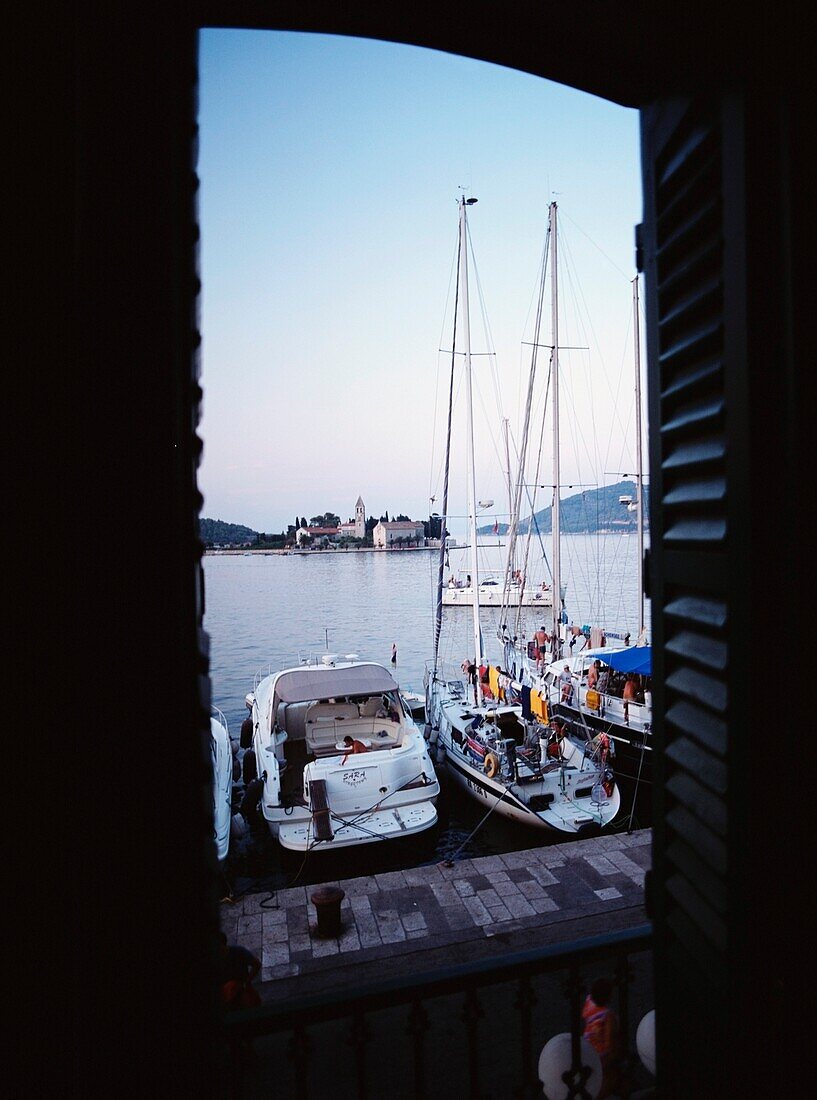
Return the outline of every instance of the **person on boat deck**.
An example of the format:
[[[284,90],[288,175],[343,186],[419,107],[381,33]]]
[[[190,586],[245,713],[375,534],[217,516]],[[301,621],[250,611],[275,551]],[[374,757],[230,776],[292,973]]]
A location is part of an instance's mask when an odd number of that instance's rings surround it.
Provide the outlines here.
[[[376,713],[376,717],[381,718],[385,718],[394,721],[399,721],[399,714],[393,702],[389,697],[384,695],[382,698],[381,704]]]
[[[587,690],[595,689],[598,682],[601,668],[601,662],[597,658],[590,667],[587,674]]]
[[[341,763],[345,763],[350,755],[365,753],[368,751],[366,746],[362,742],[348,735],[344,737],[344,744],[347,750]]]
[[[547,752],[547,756],[552,759],[561,759],[566,723],[564,719],[558,716],[554,716],[549,723],[549,728]]]
[[[572,679],[568,663],[565,664],[563,669],[559,676],[559,682],[561,686],[561,702],[567,704],[572,703],[573,689]]]
[[[626,724],[629,719],[629,705],[631,701],[636,701],[637,693],[635,678],[632,674],[628,674],[623,687],[622,696],[624,703],[624,719]]]
[[[596,684],[596,689],[599,693],[603,694],[607,692],[608,688],[609,673],[606,668],[602,667]]]

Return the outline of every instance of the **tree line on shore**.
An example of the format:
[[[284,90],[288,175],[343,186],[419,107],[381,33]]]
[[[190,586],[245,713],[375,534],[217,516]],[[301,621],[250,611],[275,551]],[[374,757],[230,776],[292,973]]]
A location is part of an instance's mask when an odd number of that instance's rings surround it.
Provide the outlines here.
[[[334,529],[340,526],[340,517],[331,512],[311,517],[308,523],[305,517],[295,516],[295,523],[278,533],[258,532],[242,525],[228,523],[219,519],[199,518],[200,535],[205,548],[286,549],[294,547],[297,543],[296,533],[299,529],[310,528]],[[345,534],[333,540],[337,546],[354,548],[373,545],[373,530],[380,521],[391,522],[387,511],[382,517],[368,516],[365,522],[365,537],[359,538]],[[440,538],[440,522],[439,517],[433,516],[423,522],[425,538]],[[309,536],[301,537],[301,545],[315,545],[323,541]],[[410,522],[410,518],[402,513],[392,517],[393,521]],[[405,541],[398,538],[397,543]]]

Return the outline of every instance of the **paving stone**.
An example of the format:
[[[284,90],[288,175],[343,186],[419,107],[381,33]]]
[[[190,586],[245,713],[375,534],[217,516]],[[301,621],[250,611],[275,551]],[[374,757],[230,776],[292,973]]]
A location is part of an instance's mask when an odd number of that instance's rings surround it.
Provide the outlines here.
[[[595,852],[603,852],[611,850],[618,850],[623,849],[627,844],[624,836],[616,834],[606,834],[593,839],[593,848]]]
[[[448,883],[436,884],[432,884],[432,890],[437,901],[440,905],[453,904],[459,902],[460,896],[453,883]]]
[[[441,878],[446,881],[463,877],[471,871],[470,860],[456,862],[450,867],[438,865],[438,870]]]
[[[345,927],[339,939],[339,948],[341,953],[352,951],[360,950],[361,943],[357,928],[355,926]]]
[[[418,929],[418,930],[407,931],[407,938],[410,940],[414,939],[418,939],[428,937],[429,933],[427,929]]]
[[[532,861],[531,854],[527,851],[522,851],[504,854],[500,857],[504,866],[510,870],[526,869]]]
[[[367,918],[358,918],[356,922],[356,927],[362,948],[378,947],[383,943],[380,934],[377,924],[373,917]]]
[[[244,915],[251,915],[264,912],[261,903],[269,898],[270,894],[259,893],[246,895],[242,900],[241,905],[241,913]]]
[[[281,911],[286,914],[286,923],[291,935],[308,933],[309,927],[309,914],[305,907],[299,907]]]
[[[354,897],[366,895],[378,892],[378,886],[374,879],[368,878],[357,878],[350,880],[345,880],[343,888],[351,901]]]
[[[263,934],[263,941],[265,945],[269,943],[287,943],[290,939],[290,935],[289,930],[286,924],[277,924],[264,929]]]
[[[474,928],[475,921],[471,914],[463,907],[455,908],[451,907],[446,909],[445,914],[445,918],[449,928],[453,931],[459,931],[468,928]]]
[[[530,869],[532,877],[541,885],[545,887],[549,887],[555,885],[561,881],[561,877],[557,877],[551,870],[543,866],[536,866]]]
[[[480,873],[485,874],[492,871],[501,871],[505,870],[505,866],[500,856],[489,856],[487,857],[480,857],[474,860],[475,869]]]
[[[374,876],[375,881],[381,891],[386,891],[406,887],[406,882],[402,871],[393,871],[391,872],[379,873]]]
[[[312,942],[309,935],[299,935],[290,937],[289,941],[290,955],[294,957],[296,953],[307,952],[311,955]]]
[[[477,896],[485,906],[495,905],[501,902],[501,900],[496,890],[492,888],[477,891]]]
[[[236,934],[240,936],[257,935],[261,936],[263,928],[263,915],[259,913],[250,916],[246,915],[240,917],[237,923],[236,930]]]
[[[374,913],[379,925],[384,921],[389,921],[393,923],[399,921],[399,915],[396,909],[382,908],[375,907],[374,907]]]
[[[306,905],[309,901],[305,887],[297,887],[284,890],[278,892],[277,897],[280,906],[286,908],[299,905]],[[310,887],[310,892],[314,892],[318,887]]]
[[[555,901],[548,897],[531,899],[531,905],[537,914],[541,914],[558,911],[560,907]]]
[[[615,898],[619,898],[623,895],[615,888],[611,887],[593,891],[602,900],[611,900]]]
[[[643,884],[645,870],[640,865],[636,863],[623,852],[610,852],[609,857],[612,864],[620,871],[639,884]]]
[[[350,899],[350,906],[356,917],[360,914],[367,913],[371,913],[372,909],[370,896],[366,895],[361,896],[355,896]]]
[[[502,898],[509,912],[515,917],[520,918],[535,915],[535,911],[529,902],[520,896],[516,897],[510,897]]]
[[[646,846],[651,847],[652,843],[652,831],[649,829],[635,831],[628,836],[623,837],[628,847],[635,847]]]
[[[232,943],[237,934],[238,922],[240,918],[240,913],[226,913],[222,912],[220,923],[221,929],[227,937],[228,943]]]
[[[295,963],[286,964],[262,969],[262,980],[266,981],[297,976],[300,972],[300,966]]]
[[[547,896],[543,887],[538,881],[530,880],[530,881],[517,883],[518,889],[521,894],[529,900],[534,898]]]
[[[385,944],[405,941],[406,937],[406,933],[399,921],[379,923],[379,926],[382,942]]]
[[[485,876],[490,884],[495,887],[499,883],[506,883],[510,881],[509,877],[506,871],[498,871],[490,872]]]
[[[264,910],[262,913],[262,920],[264,929],[277,924],[284,924],[287,922],[288,910],[279,908],[279,909]]]
[[[606,876],[618,873],[620,869],[606,856],[587,855],[583,857],[586,863],[600,874]],[[611,856],[616,853],[610,853]]]
[[[491,914],[482,901],[477,897],[463,899],[463,905],[473,919],[474,923],[481,925],[490,923],[491,919]]]
[[[410,886],[426,886],[434,883],[443,881],[440,871],[437,867],[421,867],[406,870],[403,872],[406,884]]]
[[[313,958],[321,958],[339,954],[339,947],[338,942],[334,939],[314,939],[312,944]]]
[[[503,899],[507,897],[516,896],[521,896],[519,886],[511,881],[494,883],[493,887],[498,896]]]
[[[421,911],[405,915],[401,918],[404,929],[408,932],[426,929],[426,921]]]
[[[460,897],[474,896],[475,892],[474,886],[471,881],[464,879],[458,879],[454,881],[454,886]]]
[[[263,967],[271,967],[290,963],[290,950],[288,944],[271,943],[264,944],[261,962]]]
[[[552,848],[547,848],[536,851],[535,862],[550,868],[560,867],[564,866],[567,861],[567,857],[563,854]]]
[[[492,921],[497,922],[502,922],[512,919],[512,915],[505,905],[500,903],[500,904],[488,906],[488,910],[491,916]]]

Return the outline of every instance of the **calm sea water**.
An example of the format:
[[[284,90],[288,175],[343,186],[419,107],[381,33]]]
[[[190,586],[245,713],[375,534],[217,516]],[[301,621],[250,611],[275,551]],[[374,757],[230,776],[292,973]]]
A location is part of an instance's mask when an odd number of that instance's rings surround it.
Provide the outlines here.
[[[350,653],[389,666],[393,643],[399,651],[395,674],[403,690],[423,691],[424,666],[433,656],[433,612],[439,555],[432,551],[330,553],[316,551],[306,555],[209,555],[205,557],[205,626],[210,636],[213,701],[227,717],[231,736],[237,740],[246,711],[243,698],[252,689],[255,673],[295,665],[302,657]],[[460,791],[448,787],[443,771],[438,826],[421,837],[304,858],[283,852],[264,829],[232,843],[228,870],[238,891],[280,888],[292,881],[311,883],[442,860],[454,854],[478,825],[485,811]],[[637,631],[637,539],[633,536],[569,536],[563,540],[563,574],[568,612],[573,622],[603,625],[608,629]],[[527,848],[550,840],[496,816],[489,818],[459,852],[461,858]],[[473,648],[471,609],[446,607],[440,651],[443,660],[455,669]],[[498,661],[500,653],[496,637],[499,609],[481,609],[481,621],[488,654]],[[498,544],[484,549],[481,569],[502,571],[503,550]],[[532,617],[524,622],[529,631],[540,625]],[[450,571],[457,569],[456,552],[451,551]]]

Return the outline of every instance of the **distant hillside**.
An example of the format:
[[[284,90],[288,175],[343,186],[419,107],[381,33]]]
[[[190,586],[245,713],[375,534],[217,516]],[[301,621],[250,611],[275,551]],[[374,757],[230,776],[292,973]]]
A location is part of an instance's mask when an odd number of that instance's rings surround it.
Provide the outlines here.
[[[561,500],[561,526],[563,533],[594,533],[607,530],[618,531],[635,531],[637,526],[636,514],[619,501],[619,497],[625,495],[635,497],[635,483],[630,481],[622,481],[617,484],[583,492]],[[550,533],[552,529],[552,510],[549,506],[535,513],[535,530],[537,526],[540,533]],[[649,504],[649,489],[644,485],[644,512],[646,529]],[[519,524],[519,532],[526,535],[530,522],[526,519]],[[494,534],[494,527],[490,525],[479,528],[479,534]],[[508,524],[498,524],[498,533],[505,534],[508,530]]]
[[[254,542],[257,537],[257,533],[245,526],[225,522],[206,518],[200,518],[200,536],[206,547],[216,545],[220,546],[239,545]]]

